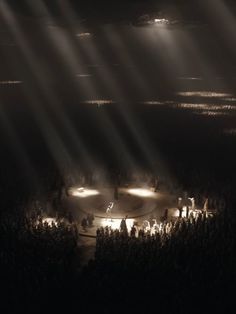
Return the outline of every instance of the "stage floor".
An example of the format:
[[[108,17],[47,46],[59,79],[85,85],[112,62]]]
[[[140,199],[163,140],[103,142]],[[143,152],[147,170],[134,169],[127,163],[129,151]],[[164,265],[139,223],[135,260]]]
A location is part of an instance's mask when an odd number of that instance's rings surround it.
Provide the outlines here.
[[[160,218],[164,215],[165,209],[168,208],[169,218],[170,220],[176,213],[177,200],[178,196],[169,193],[165,191],[160,191],[154,192],[152,188],[146,187],[128,186],[130,187],[120,187],[118,190],[118,200],[114,200],[114,188],[83,187],[83,188],[74,186],[70,189],[69,194],[70,196],[65,199],[65,207],[71,212],[73,217],[78,223],[79,233],[80,235],[78,244],[81,249],[82,254],[81,259],[82,264],[86,264],[93,256],[95,251],[96,237],[96,232],[99,227],[111,226],[113,228],[119,228],[121,219],[126,217],[127,228],[130,229],[135,221],[140,227],[144,220],[148,220],[151,218],[156,219],[157,223],[160,222]],[[87,227],[85,232],[81,224],[82,219],[87,217],[89,213],[94,215],[93,227]],[[107,208],[112,201],[113,205],[109,215],[107,213]]]

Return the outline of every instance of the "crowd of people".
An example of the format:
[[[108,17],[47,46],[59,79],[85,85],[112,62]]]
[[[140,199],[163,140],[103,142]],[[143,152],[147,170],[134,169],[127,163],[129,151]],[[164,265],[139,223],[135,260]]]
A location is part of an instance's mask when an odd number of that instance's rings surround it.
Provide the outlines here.
[[[0,223],[0,268],[1,288],[3,299],[7,302],[8,307],[22,305],[27,306],[27,304],[39,302],[43,296],[48,298],[50,289],[60,289],[72,274],[76,268],[80,267],[80,258],[78,248],[78,232],[77,225],[61,218],[55,219],[46,218],[39,210],[28,215],[24,215],[22,212],[1,216]]]
[[[154,232],[144,226],[138,227],[134,225],[129,232],[124,219],[121,220],[120,229],[113,230],[111,227],[101,227],[97,229],[96,256],[96,260],[104,260],[105,258],[110,256],[112,260],[119,260],[121,257],[126,259],[119,264],[127,265],[130,262],[135,260],[142,261],[147,254],[147,250],[152,255],[158,254],[160,249],[168,246],[171,242],[175,242],[177,238],[184,243],[189,239],[186,237],[199,237],[199,231],[202,236],[203,231],[206,232],[206,238],[211,230],[212,225],[214,225],[215,219],[213,216],[207,216],[206,212],[195,217],[191,216],[188,218],[177,218],[176,220],[166,221],[157,225]],[[155,264],[154,260],[151,265]],[[136,258],[138,254],[140,258]]]
[[[88,266],[87,273],[91,282],[98,281],[105,288],[104,294],[108,294],[115,302],[115,295],[121,290],[131,298],[139,296],[141,298],[145,295],[147,303],[157,299],[159,309],[163,307],[167,313],[166,302],[170,298],[169,305],[174,304],[176,308],[168,308],[172,311],[191,313],[190,303],[196,305],[197,300],[209,302],[212,307],[223,306],[227,309],[227,304],[224,305],[225,300],[232,297],[232,290],[236,277],[235,260],[236,256],[235,247],[236,239],[234,230],[235,222],[229,221],[229,217],[224,214],[219,214],[207,218],[206,215],[200,215],[196,218],[179,218],[174,222],[164,223],[161,231],[151,235],[141,229],[137,237],[130,233],[120,230],[110,230],[106,228],[99,229],[97,235],[95,261]],[[118,285],[119,289],[113,288],[113,284]],[[113,289],[111,294],[109,289]]]
[[[67,307],[71,304],[78,306],[77,301],[80,296],[88,309],[94,304],[105,313],[110,313],[111,307],[118,303],[117,310],[124,311],[122,304],[129,304],[130,308],[141,308],[147,311],[155,301],[155,307],[166,312],[193,313],[192,304],[201,311],[200,301],[209,302],[210,308],[224,306],[225,312],[233,297],[232,288],[236,282],[236,239],[234,230],[236,225],[234,206],[235,197],[232,182],[220,181],[209,178],[204,181],[200,173],[183,181],[182,187],[178,188],[159,177],[156,183],[158,189],[166,188],[175,195],[182,195],[182,191],[186,191],[188,196],[194,197],[197,207],[203,208],[208,199],[207,206],[211,209],[217,209],[217,214],[207,218],[205,214],[178,218],[174,221],[168,221],[164,218],[155,231],[151,233],[135,226],[129,232],[126,226],[124,217],[120,230],[112,230],[108,228],[100,228],[97,233],[95,256],[84,269],[80,266],[81,254],[78,244],[78,229],[71,216],[61,211],[60,202],[63,197],[62,190],[67,191],[61,179],[53,185],[49,179],[45,188],[46,192],[38,193],[37,197],[43,194],[43,203],[50,202],[56,220],[48,221],[45,214],[39,209],[27,212],[23,209],[31,203],[26,192],[22,197],[13,197],[11,192],[21,189],[20,184],[11,188],[1,185],[0,194],[3,201],[0,216],[0,276],[3,295],[8,306],[19,303],[30,306],[55,299],[59,300],[58,308],[64,300]],[[92,225],[94,216],[84,216],[84,227]],[[146,182],[155,183],[155,177],[148,176]],[[123,184],[129,176],[120,176],[119,181]],[[85,175],[81,181],[91,180],[91,176],[87,179]]]
[[[84,216],[81,222],[81,224],[83,231],[85,231],[86,233],[88,226],[90,229],[93,225],[93,222],[95,218],[94,219],[94,214],[92,213],[88,213],[85,218]]]

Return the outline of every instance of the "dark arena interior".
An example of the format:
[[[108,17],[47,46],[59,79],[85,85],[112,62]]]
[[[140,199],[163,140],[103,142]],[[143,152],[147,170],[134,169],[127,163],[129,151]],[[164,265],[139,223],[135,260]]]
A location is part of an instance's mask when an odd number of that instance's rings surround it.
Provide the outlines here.
[[[235,312],[236,256],[236,61],[236,3],[232,0],[87,0],[0,0],[0,223],[0,263],[1,307],[2,313],[58,313],[139,313],[224,313]]]

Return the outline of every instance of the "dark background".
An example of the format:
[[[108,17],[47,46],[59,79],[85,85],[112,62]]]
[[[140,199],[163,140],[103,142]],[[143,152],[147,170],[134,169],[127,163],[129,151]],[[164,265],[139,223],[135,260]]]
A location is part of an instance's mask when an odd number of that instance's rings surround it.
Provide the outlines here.
[[[142,169],[168,176],[180,181],[179,172],[184,172],[184,178],[187,174],[208,171],[219,181],[234,180],[235,162],[235,118],[235,110],[219,109],[227,115],[208,115],[196,114],[197,109],[178,109],[174,106],[182,103],[205,104],[212,106],[234,105],[234,101],[225,100],[224,96],[218,98],[201,96],[183,97],[175,94],[182,91],[205,91],[235,94],[235,44],[233,34],[234,19],[233,2],[227,2],[227,10],[223,11],[211,1],[127,1],[114,2],[44,1],[44,9],[40,2],[18,1],[6,1],[9,6],[1,11],[1,46],[0,53],[1,67],[0,76],[2,81],[19,80],[22,84],[0,85],[1,112],[1,172],[4,179],[16,177],[30,185],[33,178],[41,178],[51,168],[58,168],[60,172],[73,172],[75,168],[91,171],[97,168],[129,170]],[[147,24],[156,17],[168,18],[171,24],[154,29],[153,24]],[[85,101],[111,99],[115,104],[100,106]],[[149,105],[142,103],[151,100],[162,103],[162,105]],[[76,35],[85,32],[92,34],[81,39]],[[80,78],[77,74],[89,74],[90,77]],[[143,22],[142,15],[148,15]],[[198,80],[187,79],[192,77]]]

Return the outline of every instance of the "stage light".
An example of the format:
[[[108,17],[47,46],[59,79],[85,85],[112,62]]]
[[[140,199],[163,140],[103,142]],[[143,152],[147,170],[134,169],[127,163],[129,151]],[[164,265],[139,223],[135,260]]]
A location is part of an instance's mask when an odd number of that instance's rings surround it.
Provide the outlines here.
[[[164,18],[155,18],[154,21],[155,23],[160,24],[168,24],[169,22],[169,20]]]
[[[128,193],[134,195],[141,197],[149,197],[154,198],[156,197],[156,193],[155,193],[148,189],[140,188],[132,188],[134,189],[130,189],[129,188]]]
[[[55,218],[48,218],[50,217],[42,219],[43,224],[44,223],[47,223],[49,225],[47,226],[53,227],[54,224],[57,228],[58,224]]]
[[[120,229],[121,219],[111,218],[107,218],[109,219],[102,219],[101,224],[101,226],[105,228],[105,227],[109,227],[114,230],[116,229]],[[126,224],[128,231],[130,231],[134,223],[134,219],[126,219]]]
[[[184,206],[182,208],[182,216],[180,217],[185,218],[187,217],[187,208],[188,207]],[[173,217],[177,217],[175,218],[179,217],[180,212],[177,208],[174,212]],[[189,212],[190,214],[190,209]]]
[[[74,196],[82,198],[84,198],[92,196],[99,195],[100,193],[100,192],[94,189],[89,189],[81,187],[80,188],[72,189],[71,191],[71,195]]]

